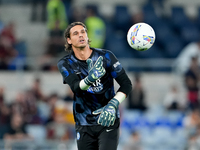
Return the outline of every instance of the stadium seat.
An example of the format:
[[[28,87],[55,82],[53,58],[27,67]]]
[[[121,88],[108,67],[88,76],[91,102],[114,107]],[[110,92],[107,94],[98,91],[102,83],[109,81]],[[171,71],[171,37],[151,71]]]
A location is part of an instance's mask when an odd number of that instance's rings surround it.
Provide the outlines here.
[[[14,47],[18,52],[20,56],[25,57],[27,56],[27,43],[25,41],[22,41],[18,42],[18,43],[14,45]]]
[[[45,139],[46,137],[46,128],[44,126],[40,125],[27,125],[27,128],[26,129],[28,134],[34,138],[34,140],[40,141]]]
[[[91,9],[94,10],[95,14],[100,17],[101,17],[101,14],[99,12],[99,8],[97,4],[86,4],[85,8],[87,9]]]
[[[106,39],[104,44],[104,48],[107,49],[108,49],[108,46],[109,42],[108,42],[111,37],[112,39],[112,35],[113,35],[115,31],[114,32],[114,27],[111,21],[109,20],[103,20],[105,21],[106,31]]]
[[[171,129],[169,127],[165,126],[158,126],[160,127],[156,127],[154,130],[154,133],[153,133],[157,141],[160,141],[157,143],[162,142],[166,142],[168,138],[171,138],[173,134],[172,133]]]
[[[171,121],[171,126],[175,129],[182,127],[183,120],[184,114],[182,112],[178,111],[172,111],[172,110],[168,112],[168,116],[170,123]]]
[[[25,41],[20,41],[20,42],[14,45],[14,47],[17,51],[18,53],[17,57],[16,57],[10,62],[9,67],[8,65],[9,70],[14,70],[19,69],[24,70],[28,68],[27,64],[26,63],[27,49],[27,45]]]
[[[182,150],[186,148],[187,142],[188,137],[187,136],[186,130],[183,128],[179,128],[174,131],[173,132],[172,136],[174,137],[167,140],[170,142],[171,148],[173,148],[175,150]]]
[[[155,12],[155,10],[152,4],[153,3],[147,3],[147,4],[143,6],[142,10],[144,15],[144,22],[149,24],[150,25],[154,28],[154,26],[158,23],[160,19]]]
[[[140,111],[134,110],[124,110],[122,114],[121,127],[124,128],[128,129],[129,131],[134,130],[137,128],[138,128],[140,118],[142,118],[142,115]]]
[[[187,25],[189,26],[184,26],[181,30],[180,36],[181,34],[182,40],[183,40],[185,45],[191,42],[193,42],[198,40],[200,36],[200,31],[197,26],[193,25]]]
[[[118,58],[133,58],[134,56],[134,50],[129,51],[131,50],[128,48],[128,44],[126,40],[126,36],[125,34],[117,33],[113,32],[111,35],[107,36],[106,45],[106,49],[108,49],[112,51]]]
[[[184,44],[182,40],[183,39],[181,39],[175,35],[172,36],[166,40],[164,44],[163,44],[167,59],[168,58],[176,58],[181,51],[184,46]]]
[[[4,134],[8,132],[9,128],[7,125],[0,124],[0,139],[2,140],[4,136]]]
[[[165,43],[172,37],[174,33],[169,23],[165,23],[167,22],[163,20],[160,20],[159,23],[154,26],[154,28],[156,36],[156,42],[159,44],[157,45],[164,46]]]
[[[172,30],[171,25],[170,23],[166,23],[166,20],[160,20],[159,24],[156,26],[154,28],[156,35],[156,40],[157,44],[163,48],[163,52],[166,58],[173,58],[177,56],[183,47],[184,43],[183,43],[181,38]]]
[[[186,14],[184,8],[180,6],[173,6],[171,9],[171,14],[170,18],[173,25],[174,30],[178,32],[180,32],[180,29],[187,25],[192,24],[191,21]]]
[[[197,15],[196,20],[195,20],[198,27],[200,30],[200,7],[198,7],[198,11]]]
[[[115,12],[113,18],[113,24],[116,30],[121,30],[125,32],[126,33],[130,27],[131,25],[130,19],[131,17],[129,13],[128,8],[126,5],[119,5],[115,6]]]

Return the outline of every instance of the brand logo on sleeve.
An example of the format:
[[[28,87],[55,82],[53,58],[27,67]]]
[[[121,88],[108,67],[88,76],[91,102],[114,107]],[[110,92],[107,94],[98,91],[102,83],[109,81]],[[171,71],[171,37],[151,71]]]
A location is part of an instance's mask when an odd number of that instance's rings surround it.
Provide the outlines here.
[[[117,66],[121,65],[119,61],[118,61],[113,65],[115,69],[116,67],[117,69]]]
[[[80,134],[81,133],[77,132],[77,140],[81,139],[80,138]]]

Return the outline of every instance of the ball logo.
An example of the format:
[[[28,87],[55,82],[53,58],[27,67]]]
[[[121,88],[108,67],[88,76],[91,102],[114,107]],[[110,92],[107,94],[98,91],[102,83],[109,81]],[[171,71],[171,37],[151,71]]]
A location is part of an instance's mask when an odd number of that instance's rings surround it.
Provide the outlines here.
[[[130,35],[131,43],[131,44],[135,44],[135,36],[137,36],[138,31],[141,26],[142,25],[137,25],[134,29],[132,33],[131,31],[131,37]]]
[[[154,43],[154,37],[145,35],[143,35],[143,37],[144,41],[148,41],[147,42],[142,44],[145,45],[149,43],[149,41],[151,45],[152,44]]]
[[[98,79],[92,84],[93,85],[89,87],[87,91],[91,93],[95,93],[99,92],[103,90],[103,84],[102,84],[100,79]]]

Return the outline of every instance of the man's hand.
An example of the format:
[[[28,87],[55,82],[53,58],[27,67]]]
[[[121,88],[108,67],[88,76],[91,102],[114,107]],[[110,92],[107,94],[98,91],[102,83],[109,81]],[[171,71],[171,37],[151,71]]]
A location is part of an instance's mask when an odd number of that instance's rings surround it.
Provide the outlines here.
[[[103,126],[107,126],[108,127],[114,125],[114,124],[116,117],[116,113],[118,108],[119,102],[117,99],[114,98],[110,100],[107,105],[99,109],[94,111],[93,114],[96,115],[100,114],[99,118],[98,119],[97,123]]]
[[[96,81],[96,80],[100,78],[104,75],[105,75],[106,72],[104,67],[103,66],[103,58],[101,55],[97,60],[93,66],[93,61],[91,59],[87,59],[87,61],[86,61],[88,65],[88,75],[84,80],[85,84],[90,85]]]

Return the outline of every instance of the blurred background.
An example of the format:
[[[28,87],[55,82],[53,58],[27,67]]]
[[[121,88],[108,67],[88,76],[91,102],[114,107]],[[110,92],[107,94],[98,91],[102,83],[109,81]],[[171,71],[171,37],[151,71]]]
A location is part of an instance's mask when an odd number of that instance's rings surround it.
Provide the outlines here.
[[[118,150],[200,150],[200,111],[199,99],[200,55],[200,4],[199,0],[121,0],[103,0],[99,1],[89,0],[0,0],[0,150],[76,150],[76,137],[72,112],[73,94],[68,86],[62,84],[62,78],[56,67],[58,60],[65,55],[63,32],[69,23],[76,21],[82,21],[88,26],[88,35],[91,41],[91,46],[111,50],[117,57],[127,72],[133,84],[133,89],[130,95],[120,106],[121,116],[121,133]],[[147,51],[139,52],[131,48],[126,41],[126,35],[130,27],[134,24],[140,22],[146,22],[154,28],[156,35],[156,39],[154,45]],[[119,86],[115,84],[116,90]]]

